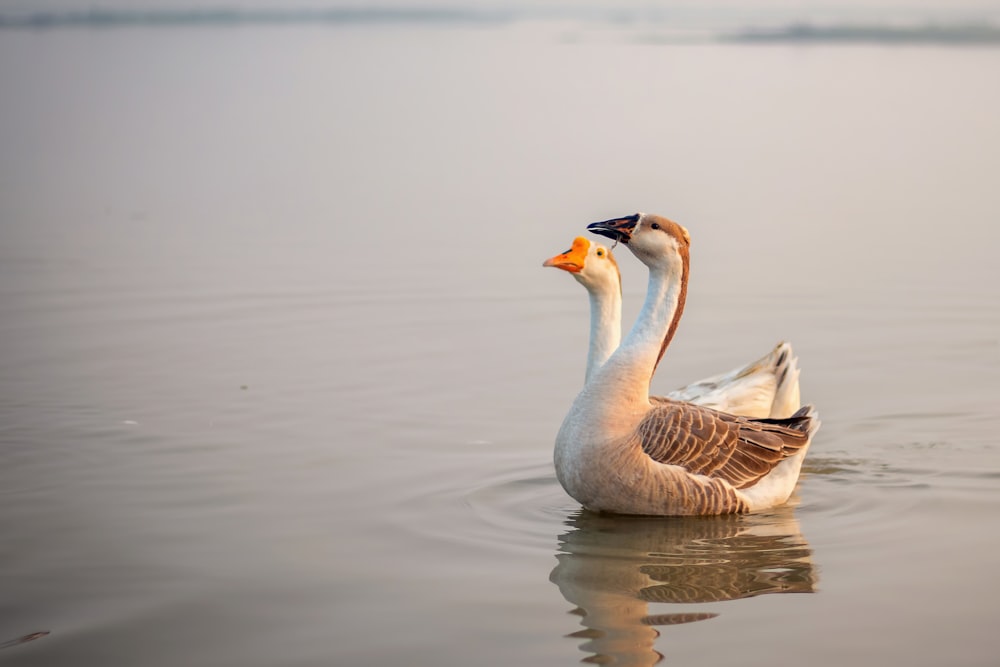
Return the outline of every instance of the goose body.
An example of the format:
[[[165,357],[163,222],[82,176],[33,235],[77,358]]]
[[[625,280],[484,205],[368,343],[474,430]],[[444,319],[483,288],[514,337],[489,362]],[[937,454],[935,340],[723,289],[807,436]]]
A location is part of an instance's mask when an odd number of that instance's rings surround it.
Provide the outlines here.
[[[658,215],[638,214],[591,225],[590,230],[623,242],[649,269],[649,285],[644,305],[632,330],[604,364],[597,368],[574,401],[556,437],[554,459],[557,477],[565,490],[588,509],[613,513],[656,515],[705,515],[757,511],[784,503],[795,487],[806,451],[819,422],[811,405],[799,410],[786,419],[751,419],[682,401],[649,398],[649,382],[678,325],[686,301],[690,237],[683,227]]]
[[[664,397],[652,397],[653,402],[668,399],[693,403],[737,415],[758,418],[790,417],[800,408],[799,371],[790,343],[781,342],[769,353],[750,363],[727,372],[707,378],[670,392]],[[620,271],[611,249],[582,237],[576,237],[570,249],[546,260],[542,266],[558,268],[568,272],[587,290],[590,301],[590,339],[585,379],[588,383],[621,343],[621,327],[622,293]]]

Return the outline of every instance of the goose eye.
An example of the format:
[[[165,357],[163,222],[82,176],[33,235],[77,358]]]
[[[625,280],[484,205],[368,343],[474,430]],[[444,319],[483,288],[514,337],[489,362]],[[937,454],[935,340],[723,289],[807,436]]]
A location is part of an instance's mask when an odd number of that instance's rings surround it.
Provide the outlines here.
[[[597,256],[602,257],[604,256],[604,252],[603,250],[599,250],[596,252]]]
[[[657,223],[655,222],[651,224],[651,228],[655,230],[659,230],[660,229],[660,225]]]

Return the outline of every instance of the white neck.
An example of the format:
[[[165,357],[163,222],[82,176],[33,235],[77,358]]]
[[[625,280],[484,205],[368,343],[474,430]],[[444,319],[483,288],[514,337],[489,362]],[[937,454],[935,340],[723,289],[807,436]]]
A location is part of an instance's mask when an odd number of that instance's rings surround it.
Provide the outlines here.
[[[601,393],[608,397],[614,397],[614,403],[648,403],[650,382],[659,358],[664,339],[677,311],[683,287],[682,269],[679,263],[668,268],[650,267],[647,293],[643,307],[633,327],[618,349],[599,372]]]
[[[620,289],[602,289],[598,286],[593,289],[588,288],[590,307],[590,338],[585,383],[590,381],[618,347],[621,341],[621,316],[622,302]]]

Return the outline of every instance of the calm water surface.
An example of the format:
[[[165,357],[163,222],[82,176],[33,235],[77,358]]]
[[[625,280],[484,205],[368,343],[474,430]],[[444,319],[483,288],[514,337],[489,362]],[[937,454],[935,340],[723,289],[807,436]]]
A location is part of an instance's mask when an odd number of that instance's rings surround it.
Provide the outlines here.
[[[530,23],[489,27],[280,27],[11,31],[0,33],[0,656],[4,664],[283,665],[570,665],[586,659],[624,664],[813,664],[993,665],[998,651],[1000,513],[1000,273],[994,258],[1000,235],[1000,49],[654,44],[622,27],[602,29]],[[550,461],[554,433],[583,378],[588,303],[569,276],[540,267],[590,222],[637,210],[657,211],[685,223],[693,237],[693,273],[686,317],[653,386],[657,393],[748,361],[787,337],[799,353],[804,399],[819,406],[823,422],[792,505],[748,517],[684,520],[600,517],[584,513],[557,485]],[[643,268],[622,248],[627,321],[634,317],[646,286]]]

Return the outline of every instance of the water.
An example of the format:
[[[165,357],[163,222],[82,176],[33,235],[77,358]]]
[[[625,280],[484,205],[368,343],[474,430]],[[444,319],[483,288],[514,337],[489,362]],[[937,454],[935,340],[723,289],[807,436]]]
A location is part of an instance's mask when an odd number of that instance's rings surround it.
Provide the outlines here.
[[[815,664],[993,665],[1000,643],[993,628],[1000,606],[995,515],[1000,507],[1000,276],[995,263],[1000,166],[1000,50],[978,47],[668,44],[648,39],[647,26],[551,20],[480,25],[270,25],[0,32],[0,532],[0,660],[7,664],[282,665],[489,664],[563,665],[613,658],[624,664],[767,664],[800,658]],[[583,513],[556,483],[550,462],[554,433],[583,378],[587,299],[567,275],[539,267],[591,222],[637,210],[671,215],[691,230],[693,275],[685,319],[653,385],[657,393],[743,363],[787,337],[801,358],[803,398],[819,406],[823,422],[792,505],[756,516],[688,520],[612,519]],[[627,322],[635,316],[644,291],[643,268],[622,248]]]

